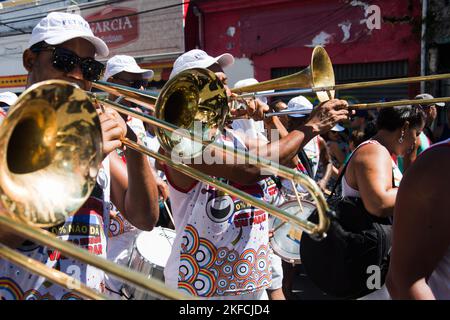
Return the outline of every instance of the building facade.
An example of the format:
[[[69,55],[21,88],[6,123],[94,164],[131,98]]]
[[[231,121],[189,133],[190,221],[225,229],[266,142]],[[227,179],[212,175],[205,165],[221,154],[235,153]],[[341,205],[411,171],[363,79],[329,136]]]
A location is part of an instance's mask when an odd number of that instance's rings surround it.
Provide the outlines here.
[[[28,46],[29,37],[34,26],[51,11],[63,11],[76,13],[81,15],[89,22],[94,33],[105,41],[110,49],[110,57],[116,54],[124,54],[133,56],[141,66],[153,69],[155,74],[152,84],[156,87],[160,87],[168,78],[173,62],[184,50],[184,14],[187,8],[182,0],[139,0],[117,1],[77,1],[78,5],[73,5],[73,1],[62,1],[42,0],[37,3],[30,1],[22,5],[0,9],[1,16],[0,33],[0,91],[12,91],[18,93],[24,90],[26,83],[26,71],[22,64],[22,53]]]
[[[334,66],[335,76],[338,83],[419,75],[420,70],[421,6],[420,0],[401,0],[397,1],[381,0],[365,1],[333,0],[298,1],[292,0],[237,0],[233,1],[219,0],[191,0],[186,19],[186,49],[200,48],[215,56],[228,51],[236,57],[236,65],[227,70],[231,84],[242,78],[253,77],[262,81],[293,73],[309,65],[313,47],[318,44],[326,48]],[[417,94],[419,85],[399,85],[394,86],[342,91],[338,96],[365,102],[403,98]]]

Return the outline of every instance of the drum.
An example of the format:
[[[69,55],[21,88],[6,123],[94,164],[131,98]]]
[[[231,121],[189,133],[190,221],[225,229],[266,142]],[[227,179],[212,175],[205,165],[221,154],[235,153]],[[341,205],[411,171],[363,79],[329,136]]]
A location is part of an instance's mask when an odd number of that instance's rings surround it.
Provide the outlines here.
[[[274,253],[281,257],[286,262],[294,264],[301,264],[300,251],[300,241],[302,233],[301,229],[288,223],[284,223],[281,219],[273,217],[270,221],[270,229],[275,229],[273,236],[270,240]],[[304,200],[300,200],[303,207],[303,212],[301,212],[297,200],[292,200],[284,203],[279,208],[290,214],[295,215],[302,219],[306,220],[316,208],[312,202]]]
[[[164,282],[164,269],[172,249],[173,242],[175,237],[175,231],[167,228],[157,227],[149,232],[141,232],[135,239],[128,264],[128,267],[134,270],[144,274],[149,278],[157,279]],[[122,290],[123,290],[124,295],[130,299],[143,300],[153,300],[157,298],[147,291],[142,290],[131,285],[125,284]]]

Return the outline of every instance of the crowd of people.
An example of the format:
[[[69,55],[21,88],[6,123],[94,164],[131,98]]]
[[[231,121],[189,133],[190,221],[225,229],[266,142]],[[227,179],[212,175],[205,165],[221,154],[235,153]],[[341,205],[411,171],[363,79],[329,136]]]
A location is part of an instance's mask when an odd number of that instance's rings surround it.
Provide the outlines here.
[[[448,124],[438,127],[435,123],[438,105],[413,105],[371,110],[350,111],[346,100],[333,99],[315,105],[303,95],[284,100],[259,98],[241,101],[246,118],[226,122],[222,131],[216,133],[215,144],[247,151],[261,157],[278,156],[277,162],[313,178],[326,196],[332,190],[345,197],[359,198],[367,212],[377,221],[392,227],[389,270],[386,285],[362,299],[450,299],[450,204],[446,193],[449,188],[450,132]],[[126,137],[162,154],[172,156],[158,141],[154,126],[107,108],[98,108],[103,140],[103,159],[94,191],[86,203],[61,226],[51,229],[59,239],[77,243],[92,253],[121,265],[128,266],[139,235],[163,228],[172,229],[175,235],[164,265],[164,282],[168,287],[187,294],[207,299],[237,300],[292,299],[294,295],[292,285],[299,276],[300,258],[294,264],[278,253],[273,244],[275,218],[235,197],[182,173],[175,168],[123,146],[120,138]],[[93,81],[101,80],[137,89],[146,89],[154,71],[141,68],[132,56],[114,55],[104,65],[95,59],[108,57],[108,46],[92,33],[88,23],[79,15],[53,12],[39,22],[33,30],[28,47],[23,54],[23,64],[28,73],[27,87],[44,80],[59,79],[74,83],[89,92]],[[293,200],[311,201],[304,186],[263,172],[254,164],[230,163],[224,150],[214,149],[214,158],[225,160],[212,163],[194,159],[188,166],[277,207]],[[132,299],[124,283],[87,264],[59,255],[51,248],[33,243],[0,227],[0,240],[25,255],[58,270],[75,276],[84,284],[115,299]],[[82,295],[44,279],[0,258],[0,299],[82,299]],[[213,72],[223,85],[228,98],[232,95],[224,69],[234,64],[234,57],[227,52],[214,58],[198,48],[179,55],[173,66],[170,79],[191,68],[205,68]],[[9,107],[13,107],[18,98],[14,93],[0,93],[1,118],[7,117]],[[153,116],[153,111],[110,94],[110,99]],[[285,236],[297,246],[301,246],[299,232],[291,231]],[[296,114],[265,117],[271,111],[300,111]],[[242,79],[234,87],[241,87],[259,82],[254,79]],[[87,232],[68,233],[75,226],[86,227]],[[147,250],[163,250],[153,243],[145,243]],[[429,99],[430,94],[420,94],[415,99]],[[91,243],[97,243],[96,250],[92,250]]]

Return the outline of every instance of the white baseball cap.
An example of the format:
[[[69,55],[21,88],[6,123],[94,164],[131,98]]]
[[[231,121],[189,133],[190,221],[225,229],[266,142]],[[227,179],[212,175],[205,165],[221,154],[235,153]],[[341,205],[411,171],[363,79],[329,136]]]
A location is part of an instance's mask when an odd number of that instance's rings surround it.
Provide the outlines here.
[[[29,42],[29,47],[39,42],[44,41],[51,45],[56,45],[75,38],[82,38],[87,40],[95,46],[96,54],[100,57],[105,57],[109,55],[109,50],[105,42],[101,39],[93,34],[88,22],[82,17],[80,15],[63,12],[51,12],[34,27]]]
[[[313,110],[313,106],[311,102],[305,97],[300,95],[291,99],[288,103],[288,107],[283,111],[305,111],[310,112]],[[303,117],[307,116],[307,114],[289,114],[290,117],[297,117],[295,118]]]
[[[238,88],[247,86],[259,83],[256,79],[252,78],[248,78],[246,79],[240,80],[235,83],[234,88]]]
[[[12,92],[4,92],[0,93],[0,102],[6,103],[8,106],[12,106],[17,100],[18,98],[16,94]]]
[[[103,79],[105,81],[111,77],[123,71],[131,73],[142,74],[144,79],[148,79],[152,78],[154,74],[153,70],[149,69],[144,69],[140,68],[133,57],[126,55],[115,55],[107,61],[106,68]]]
[[[253,85],[259,83],[256,79],[252,78],[248,78],[246,79],[240,80],[235,83],[234,88],[238,88]],[[259,100],[266,104],[267,104],[267,97],[263,96],[261,96],[256,98],[260,99]],[[273,92],[273,90],[270,90],[266,91],[262,91],[259,93],[272,92]]]
[[[212,57],[208,55],[205,51],[198,49],[194,49],[185,53],[178,57],[174,63],[170,78],[185,70],[193,68],[206,68],[216,63],[217,63],[223,68],[232,65],[234,62],[234,58],[230,53],[225,53],[217,57]]]
[[[434,99],[434,97],[430,94],[425,93],[417,95],[416,95],[415,99]],[[441,107],[445,106],[445,103],[441,102],[439,104],[439,102],[437,103],[433,103],[435,104],[434,105],[441,106]],[[433,104],[430,104],[429,106],[433,105]]]

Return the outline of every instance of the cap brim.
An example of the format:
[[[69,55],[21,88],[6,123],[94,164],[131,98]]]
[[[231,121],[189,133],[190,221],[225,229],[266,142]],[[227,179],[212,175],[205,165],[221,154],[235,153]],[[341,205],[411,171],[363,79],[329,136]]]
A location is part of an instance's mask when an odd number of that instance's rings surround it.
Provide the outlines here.
[[[209,58],[207,59],[201,60],[190,63],[187,64],[178,70],[176,69],[172,69],[169,79],[170,79],[182,72],[190,69],[197,68],[207,68],[216,63],[216,60],[213,58]]]
[[[18,98],[17,96],[9,95],[4,95],[0,97],[0,102],[4,103],[10,106],[11,106],[17,102]]]
[[[57,45],[75,38],[81,38],[85,39],[94,45],[96,52],[97,56],[101,58],[107,57],[109,54],[109,50],[105,42],[101,39],[97,37],[93,36],[89,36],[81,35],[78,33],[72,33],[68,32],[61,35],[54,36],[46,39],[45,38],[45,42],[51,45]]]
[[[17,99],[15,100],[10,99],[6,98],[2,99],[3,98],[0,98],[0,102],[3,103],[4,103],[10,106],[14,104],[15,103]]]
[[[223,68],[230,66],[233,64],[234,64],[235,59],[234,58],[231,54],[227,53],[225,53],[215,58],[215,61]]]
[[[143,78],[145,79],[149,79],[153,78],[154,74],[154,71],[149,69],[144,69],[138,68],[140,69],[125,68],[123,71],[131,73],[139,74],[143,74]]]

